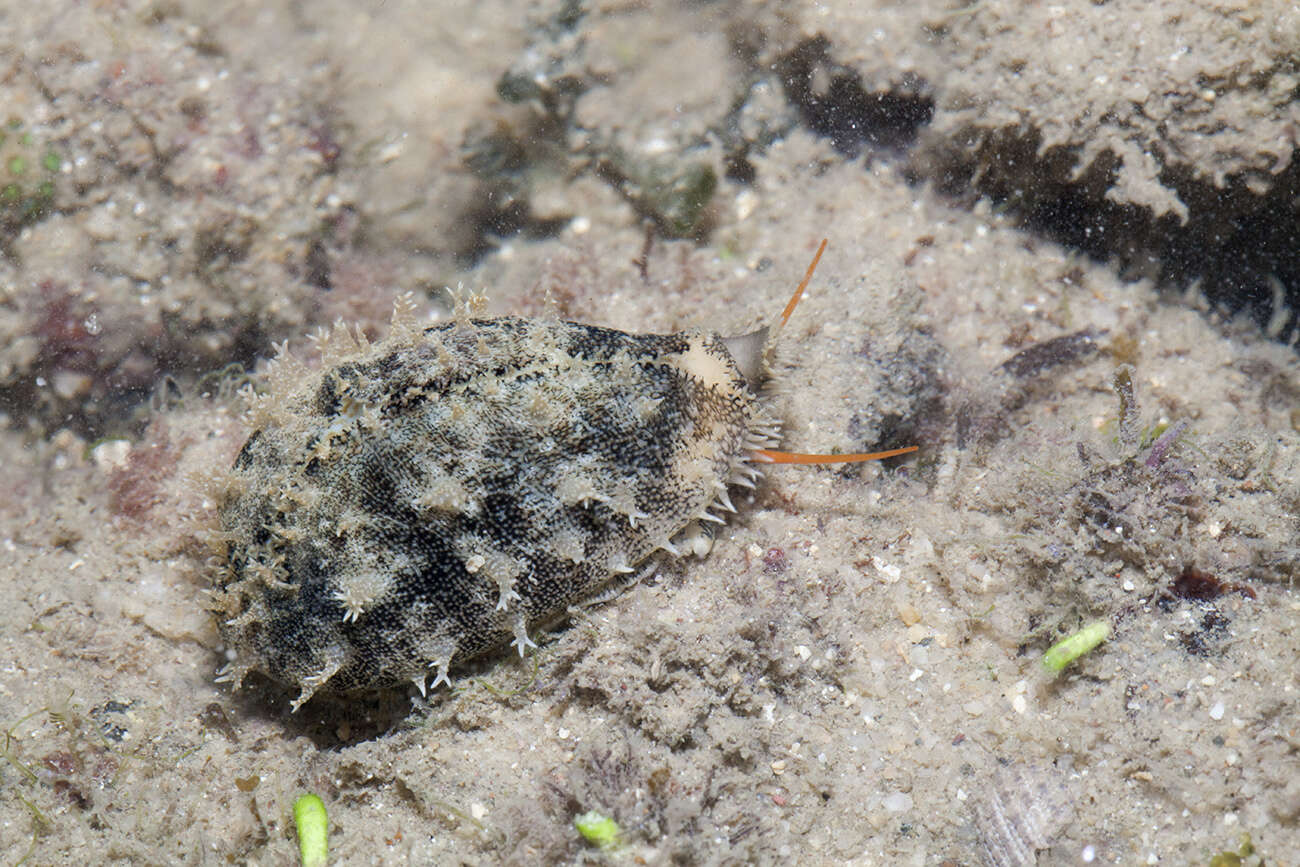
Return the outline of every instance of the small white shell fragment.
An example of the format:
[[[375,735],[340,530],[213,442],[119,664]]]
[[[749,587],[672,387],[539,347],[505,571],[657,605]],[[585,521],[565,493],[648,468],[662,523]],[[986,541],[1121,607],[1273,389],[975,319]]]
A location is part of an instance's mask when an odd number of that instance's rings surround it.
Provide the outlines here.
[[[970,800],[974,817],[974,823],[986,861],[993,867],[1034,867],[1038,862],[1038,852],[1051,846],[1069,822],[1073,809],[1073,800],[1065,783],[1068,772],[1050,765],[1017,763],[995,770]]]

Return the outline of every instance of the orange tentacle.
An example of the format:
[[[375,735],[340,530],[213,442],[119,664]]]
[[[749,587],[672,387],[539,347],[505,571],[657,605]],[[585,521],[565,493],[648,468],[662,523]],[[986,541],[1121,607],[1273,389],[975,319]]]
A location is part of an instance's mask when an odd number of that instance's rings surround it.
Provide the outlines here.
[[[796,453],[764,449],[754,450],[752,454],[757,461],[784,464],[827,464],[861,462],[884,459],[916,451],[917,445],[872,453],[836,454],[814,454]]]
[[[827,245],[827,239],[823,239],[812,261],[809,266],[803,279],[798,286],[783,312],[780,325],[784,326],[793,313],[810,281],[824,251]]]

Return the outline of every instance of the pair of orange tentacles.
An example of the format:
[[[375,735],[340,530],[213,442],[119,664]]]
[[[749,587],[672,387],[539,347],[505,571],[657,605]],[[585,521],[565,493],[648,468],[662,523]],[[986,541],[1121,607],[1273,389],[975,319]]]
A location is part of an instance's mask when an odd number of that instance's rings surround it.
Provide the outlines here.
[[[911,446],[871,453],[858,453],[837,455],[796,453],[765,449],[754,450],[753,455],[759,461],[781,464],[825,464],[863,462],[884,459],[916,451],[918,446]],[[802,297],[827,246],[827,240],[823,239],[803,278],[784,310],[778,327],[783,327],[789,320]]]

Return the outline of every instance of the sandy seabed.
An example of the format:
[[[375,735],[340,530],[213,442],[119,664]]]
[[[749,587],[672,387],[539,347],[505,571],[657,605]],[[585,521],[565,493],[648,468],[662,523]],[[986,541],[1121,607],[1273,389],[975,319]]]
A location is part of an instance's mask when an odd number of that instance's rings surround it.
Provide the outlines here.
[[[0,274],[0,547],[0,856],[5,863],[282,864],[298,858],[290,805],[305,790],[324,798],[336,863],[1189,864],[1240,851],[1242,863],[1300,864],[1300,599],[1295,595],[1300,394],[1287,283],[1295,136],[1300,15],[1288,3],[926,3],[362,4],[315,0],[293,4],[99,4],[10,11],[0,22],[7,127]],[[212,509],[197,478],[227,468],[246,437],[229,363],[251,370],[283,339],[310,361],[309,332],[340,317],[377,337],[398,294],[413,291],[423,317],[446,316],[442,285],[487,288],[492,314],[540,315],[550,302],[567,318],[638,332],[748,332],[780,310],[822,237],[830,241],[807,298],[782,338],[778,404],[790,450],[827,452],[916,443],[918,454],[886,465],[774,469],[719,534],[708,558],[671,561],[615,598],[579,612],[523,662],[503,654],[462,670],[454,690],[318,698],[290,715],[291,690],[255,677],[237,694],[213,682],[225,649],[204,603],[212,572],[202,544]],[[1099,621],[1111,637],[1054,678],[1039,661],[1057,639]],[[618,821],[622,846],[601,852],[578,836],[573,818],[594,809]],[[1244,285],[1263,302],[1233,317],[1222,306]],[[44,166],[48,179],[14,172],[13,158]]]

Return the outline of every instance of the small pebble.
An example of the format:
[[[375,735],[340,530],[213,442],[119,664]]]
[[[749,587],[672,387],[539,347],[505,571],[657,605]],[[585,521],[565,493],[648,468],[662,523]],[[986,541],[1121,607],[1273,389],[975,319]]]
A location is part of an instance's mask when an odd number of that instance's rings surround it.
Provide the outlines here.
[[[93,449],[91,453],[92,460],[100,469],[108,471],[122,469],[127,465],[132,446],[130,440],[120,439],[113,439],[102,442]]]
[[[900,792],[895,792],[886,796],[883,801],[883,805],[886,810],[893,813],[897,813],[904,812],[911,809],[913,805],[913,800],[910,795]]]

